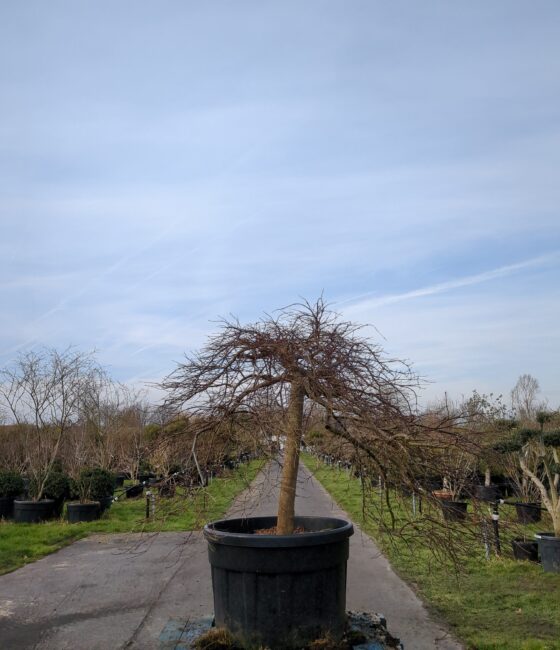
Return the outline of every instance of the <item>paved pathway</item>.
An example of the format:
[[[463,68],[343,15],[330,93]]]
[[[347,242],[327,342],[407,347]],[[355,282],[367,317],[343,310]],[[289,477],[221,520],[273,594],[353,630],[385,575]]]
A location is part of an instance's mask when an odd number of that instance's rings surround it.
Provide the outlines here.
[[[111,650],[115,649],[156,650],[165,647],[165,631],[185,621],[197,619],[212,612],[211,581],[205,543],[200,533],[162,533],[154,536],[122,535],[98,535],[77,542],[54,554],[0,578],[0,649],[5,650],[33,649],[38,650]],[[389,630],[404,641],[405,650],[460,650],[461,646],[448,635],[443,627],[433,621],[409,587],[398,578],[372,541],[356,527],[355,535],[351,538],[347,605],[349,609],[381,612],[387,617]],[[240,497],[229,512],[230,516],[245,514],[274,514],[277,484],[277,470],[272,466],[267,474],[261,474],[253,486]],[[301,515],[322,515],[345,516],[321,487],[303,467],[300,472],[296,510]]]

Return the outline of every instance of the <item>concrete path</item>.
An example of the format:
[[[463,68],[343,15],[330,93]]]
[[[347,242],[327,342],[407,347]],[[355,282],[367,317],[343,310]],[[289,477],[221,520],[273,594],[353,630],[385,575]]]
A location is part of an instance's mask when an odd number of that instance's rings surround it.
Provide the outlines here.
[[[54,554],[0,578],[0,649],[5,650],[31,649],[40,650],[108,650],[129,648],[137,650],[157,650],[175,647],[169,640],[186,621],[199,619],[212,612],[211,581],[205,543],[200,533],[163,533],[149,536],[128,535],[94,536],[76,543]],[[357,528],[352,538],[348,571],[348,609],[382,612],[387,618],[389,631],[404,642],[405,650],[459,650],[462,646],[453,640],[442,626],[433,621],[409,587],[398,578],[372,541]],[[274,514],[278,476],[277,468],[271,467],[237,501],[227,515]],[[301,515],[320,515],[346,516],[303,467],[300,472],[296,510]]]

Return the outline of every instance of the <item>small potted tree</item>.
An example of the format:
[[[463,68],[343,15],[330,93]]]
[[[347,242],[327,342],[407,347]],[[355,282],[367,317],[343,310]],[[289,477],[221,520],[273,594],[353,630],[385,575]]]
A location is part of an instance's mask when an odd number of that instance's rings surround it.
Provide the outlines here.
[[[494,502],[500,498],[500,487],[492,482],[492,466],[495,460],[494,444],[502,437],[507,411],[501,395],[496,397],[491,393],[487,395],[479,393],[475,390],[465,404],[471,426],[476,435],[479,451],[477,455],[479,463],[479,468],[483,476],[482,484],[473,484],[472,489],[472,495],[477,501]]]
[[[476,461],[474,456],[465,450],[448,445],[443,448],[440,458],[443,475],[443,488],[446,492],[446,498],[440,498],[440,505],[444,519],[451,522],[464,521],[467,513],[467,503],[464,499],[466,488],[471,483],[475,473]]]
[[[519,455],[523,455],[526,466],[542,481],[546,479],[543,474],[544,469],[541,463],[540,456],[535,453],[535,449],[530,446],[520,449],[516,446],[511,451],[505,443],[502,454],[502,464],[505,476],[509,479],[514,487],[514,500],[518,523],[527,524],[535,523],[541,520],[541,497],[537,486],[525,472],[520,468]]]
[[[72,478],[72,496],[73,500],[67,503],[67,516],[70,523],[88,522],[98,519],[101,513],[99,501],[95,501],[92,492],[93,475],[92,470],[84,469]]]
[[[306,414],[311,403],[322,412],[328,431],[352,444],[365,457],[377,475],[404,475],[404,467],[417,450],[412,443],[424,428],[415,415],[415,390],[419,381],[406,363],[388,359],[379,347],[361,335],[359,326],[341,320],[319,299],[315,304],[303,303],[286,308],[251,325],[242,325],[236,320],[223,321],[221,329],[200,352],[189,357],[161,385],[169,393],[167,404],[187,413],[196,444],[198,438],[215,431],[227,431],[241,422],[268,442],[275,436],[283,440],[281,485],[276,516],[218,521],[204,527],[212,570],[216,626],[227,628],[244,647],[264,645],[286,648],[299,648],[325,633],[339,639],[345,626],[346,561],[352,525],[344,520],[321,516],[306,518],[295,516],[296,481]],[[280,430],[274,428],[273,422],[280,422]]]

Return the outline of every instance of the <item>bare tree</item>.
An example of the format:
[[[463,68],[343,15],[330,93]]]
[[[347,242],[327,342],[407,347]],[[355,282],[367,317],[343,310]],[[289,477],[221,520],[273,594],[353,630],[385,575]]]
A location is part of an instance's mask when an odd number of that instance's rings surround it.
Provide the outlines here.
[[[523,374],[518,379],[516,384],[511,392],[512,405],[516,412],[519,419],[526,421],[533,421],[539,406],[537,403],[537,398],[540,388],[538,380],[529,374]]]
[[[284,455],[276,531],[281,535],[293,532],[297,473],[307,405],[313,403],[322,412],[328,430],[350,443],[377,475],[412,479],[410,474],[417,468],[427,431],[433,429],[435,420],[428,422],[418,417],[416,410],[416,391],[420,382],[406,362],[388,358],[379,346],[361,335],[361,327],[341,320],[320,298],[315,304],[305,302],[287,307],[252,324],[242,326],[237,319],[222,320],[220,332],[212,337],[200,352],[191,356],[163,381],[162,387],[168,391],[167,403],[188,412],[193,422],[200,422],[198,435],[242,419],[265,437],[270,431],[270,419],[261,414],[282,413],[281,431],[284,441]],[[442,427],[454,419],[450,416],[437,418],[437,426]]]
[[[41,499],[48,476],[59,453],[62,443],[72,427],[79,419],[81,399],[98,367],[91,355],[80,353],[70,348],[62,352],[52,349],[33,351],[23,354],[10,366],[0,372],[0,402],[22,436],[26,453],[25,464],[35,487],[34,499]]]

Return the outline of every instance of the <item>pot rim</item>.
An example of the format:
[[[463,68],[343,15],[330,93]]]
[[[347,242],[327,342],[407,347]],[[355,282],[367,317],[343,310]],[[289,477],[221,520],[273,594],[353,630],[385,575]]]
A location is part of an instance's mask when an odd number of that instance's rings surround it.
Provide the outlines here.
[[[36,500],[36,501],[32,499],[14,499],[14,504],[27,504],[31,503],[34,504],[53,503],[56,501],[53,499],[46,499]]]
[[[331,517],[310,517],[296,516],[294,520],[296,526],[320,522],[318,525],[332,524],[330,528],[322,528],[318,530],[287,535],[257,535],[251,532],[245,533],[228,530],[237,527],[248,527],[253,529],[264,528],[269,528],[275,525],[277,520],[277,516],[266,516],[262,517],[247,517],[214,521],[206,524],[203,530],[204,536],[209,543],[242,547],[263,548],[279,548],[312,546],[333,543],[349,538],[354,532],[352,523],[343,519]]]
[[[553,533],[555,532],[538,532],[534,534],[534,536],[537,540],[542,539],[556,539],[560,540],[560,537],[558,537]]]

